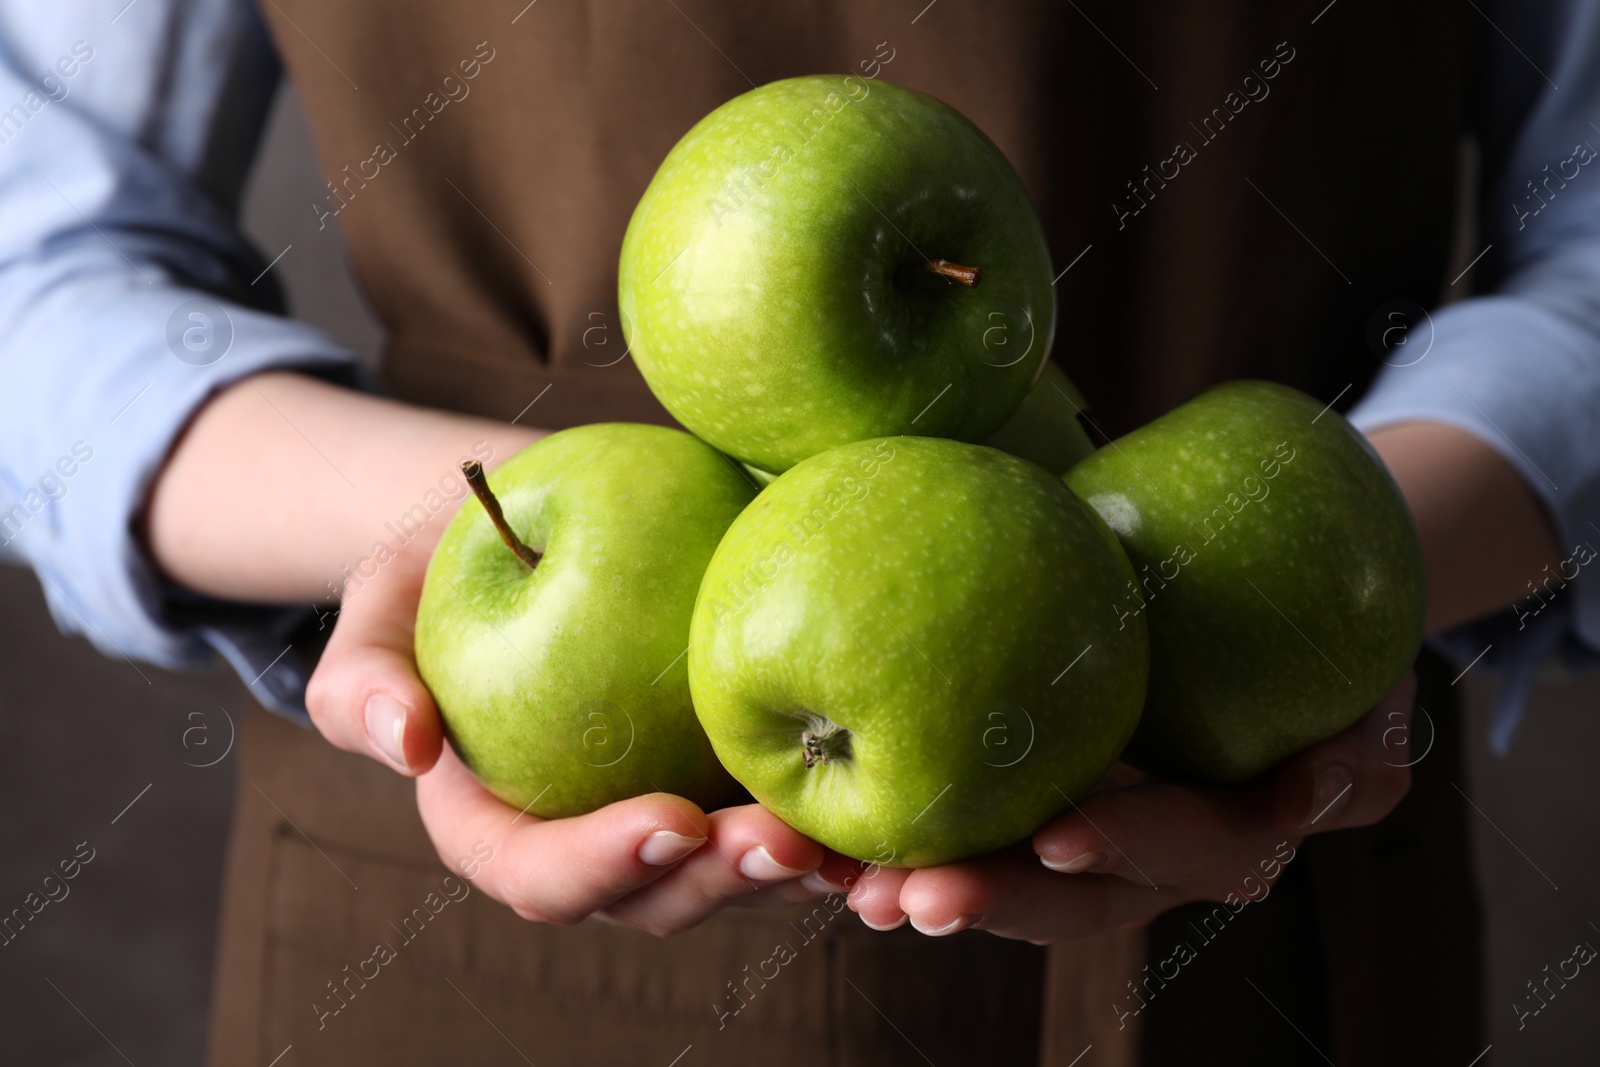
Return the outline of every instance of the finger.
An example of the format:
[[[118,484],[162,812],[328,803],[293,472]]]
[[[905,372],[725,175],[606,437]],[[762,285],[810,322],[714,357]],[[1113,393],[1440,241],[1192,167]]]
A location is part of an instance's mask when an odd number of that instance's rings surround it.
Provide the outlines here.
[[[821,867],[797,879],[761,889],[730,901],[736,907],[774,907],[819,900],[836,895],[847,895],[851,887],[867,871],[877,869],[873,863],[853,860],[826,849],[826,854]]]
[[[1371,724],[1364,720],[1341,734],[1304,751],[1262,777],[1239,786],[1211,786],[1162,781],[1094,794],[1034,835],[1034,847],[1044,865],[1059,873],[1112,875],[1151,887],[1178,886],[1207,897],[1251,892],[1256,884],[1274,880],[1305,834],[1378,821],[1397,804],[1409,785],[1409,769],[1394,765],[1394,754],[1370,743]],[[1415,684],[1409,680],[1382,701],[1371,715],[1387,717],[1397,708],[1406,709]]]
[[[835,891],[807,884],[806,877],[772,885],[732,899],[727,902],[729,906],[754,909],[787,907],[795,904],[818,901],[830,895]]]
[[[403,774],[416,775],[427,771],[438,757],[444,736],[435,703],[417,673],[413,651],[414,625],[423,568],[412,561],[396,559],[380,579],[368,583],[344,601],[334,631],[307,686],[306,704],[319,731],[337,747],[376,758]]]
[[[1118,762],[1111,767],[1090,792],[1099,792],[1111,789],[1118,789],[1146,783],[1156,780],[1156,775],[1123,762]]]
[[[709,815],[709,843],[666,875],[606,908],[605,917],[662,937],[694,926],[731,903],[779,884],[792,884],[791,893],[808,893],[797,881],[820,866],[824,853],[822,847],[791,828],[758,804],[718,810]]]
[[[907,918],[899,903],[900,891],[912,872],[906,869],[869,865],[849,887],[848,905],[869,928],[882,931],[894,929],[906,924]]]
[[[1272,858],[1276,842],[1288,836],[1274,822],[1267,794],[1260,786],[1214,787],[1171,782],[1152,783],[1093,794],[1035,833],[1032,847],[1042,865],[1056,875],[1110,875],[1147,888],[1180,886],[1209,888],[1254,870],[1258,860]]]
[[[1301,753],[1277,767],[1270,778],[1272,812],[1278,825],[1305,834],[1370,825],[1387,816],[1407,794],[1411,781],[1410,736],[1416,684],[1414,673],[1381,701],[1367,716],[1340,734]]]
[[[666,874],[705,844],[711,825],[706,815],[685,799],[660,792],[617,802],[583,816],[543,821],[500,802],[485,790],[448,746],[432,769],[417,781],[418,808],[427,831],[444,863],[469,875],[480,889],[528,920],[565,924],[577,922]]]
[[[985,930],[999,936],[1041,944],[1093,935],[1107,930],[1146,922],[1190,897],[1177,888],[1158,889],[1107,876],[1062,877],[1041,866],[1025,846],[978,859],[911,872],[900,891],[898,905],[917,929],[931,936],[946,936],[969,928]]]
[[[824,900],[832,894],[806,888],[800,879],[771,886],[728,900],[724,906],[751,910],[785,908]],[[636,928],[633,923],[615,917],[609,909],[603,909],[594,913],[593,919],[614,926]]]
[[[814,888],[824,893],[849,893],[853,886],[864,877],[875,877],[882,868],[879,864],[871,861],[856,860],[828,849],[822,863],[816,872],[804,879]]]

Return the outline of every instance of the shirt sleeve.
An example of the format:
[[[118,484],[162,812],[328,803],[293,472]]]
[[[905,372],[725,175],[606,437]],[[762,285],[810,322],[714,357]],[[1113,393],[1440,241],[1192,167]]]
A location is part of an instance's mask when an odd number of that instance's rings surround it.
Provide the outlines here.
[[[268,707],[304,715],[303,692],[317,643],[302,640],[312,610],[223,603],[174,587],[157,574],[132,531],[150,483],[187,421],[211,394],[251,373],[296,368],[358,386],[371,384],[351,352],[326,334],[282,316],[283,302],[264,257],[241,236],[236,218],[243,185],[279,79],[279,65],[257,11],[243,0],[143,0],[130,5],[16,4],[0,9],[0,397],[0,555],[34,568],[58,626],[86,637],[106,655],[172,667],[204,666],[222,653]]]
[[[1547,0],[1538,4],[1485,4],[1495,25],[1515,30],[1515,45],[1487,25],[1483,33],[1490,46],[1479,139],[1483,149],[1481,294],[1437,310],[1411,329],[1404,348],[1393,351],[1371,390],[1351,412],[1351,422],[1364,431],[1413,419],[1445,423],[1475,435],[1506,459],[1544,503],[1558,533],[1564,559],[1556,570],[1529,575],[1528,600],[1437,638],[1435,644],[1459,663],[1504,675],[1499,701],[1491,717],[1491,745],[1507,749],[1536,673],[1557,664],[1574,670],[1600,666],[1600,402],[1600,129],[1591,121],[1600,116],[1600,5]]]

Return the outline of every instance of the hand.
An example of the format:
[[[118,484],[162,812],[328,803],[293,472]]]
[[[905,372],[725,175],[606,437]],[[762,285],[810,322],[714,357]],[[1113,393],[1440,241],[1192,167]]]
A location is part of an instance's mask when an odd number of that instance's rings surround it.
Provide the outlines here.
[[[579,817],[545,821],[504,804],[483,788],[445,742],[435,703],[417,675],[412,649],[414,622],[427,560],[447,519],[442,514],[343,602],[333,635],[308,687],[307,704],[318,730],[335,746],[375,758],[401,773],[418,777],[417,801],[424,824],[445,865],[469,875],[477,887],[530,920],[566,924],[593,915],[662,936],[694,926],[728,904],[784,904],[823,896],[828,887],[801,878],[820,866],[824,850],[755,804],[705,813],[686,799],[662,793],[632,798]]]
[[[820,874],[838,885],[849,884],[849,904],[870,927],[888,930],[909,921],[923,933],[938,936],[973,928],[1039,944],[1082,937],[1119,927],[1144,924],[1176,905],[1199,900],[1257,900],[1280,874],[1306,835],[1373,824],[1388,815],[1410,789],[1405,742],[1416,684],[1412,675],[1357,724],[1241,786],[1215,786],[1160,780],[1119,764],[1087,799],[1035,833],[1030,843],[978,859],[916,871],[876,867],[860,878],[848,859],[829,857]]]

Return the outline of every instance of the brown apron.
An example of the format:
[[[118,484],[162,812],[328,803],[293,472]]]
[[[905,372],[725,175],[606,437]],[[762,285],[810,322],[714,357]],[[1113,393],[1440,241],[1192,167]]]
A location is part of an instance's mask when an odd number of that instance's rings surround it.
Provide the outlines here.
[[[344,232],[366,293],[390,331],[385,373],[395,395],[423,404],[509,419],[541,396],[528,422],[555,428],[604,418],[668,422],[623,351],[615,303],[615,263],[630,211],[667,149],[704,113],[754,84],[810,72],[856,72],[935,93],[977,121],[1013,160],[1039,207],[1061,276],[1057,357],[1096,403],[1096,424],[1115,436],[1225,377],[1269,376],[1348,405],[1376,367],[1363,336],[1371,311],[1396,297],[1431,304],[1445,275],[1476,28],[1458,3],[1287,5],[1265,1],[979,5],[970,0],[829,2],[410,0],[368,5],[276,0],[262,9],[306,107],[330,187],[315,211]],[[868,931],[849,913],[731,911],[669,942],[592,922],[565,929],[526,924],[478,893],[451,900],[405,781],[259,710],[246,726],[212,1038],[217,1064],[317,1063],[1048,1064],[1208,1063],[1322,1063],[1314,1039],[1342,1064],[1468,1062],[1479,1052],[1476,912],[1458,795],[1459,749],[1446,696],[1426,696],[1439,735],[1402,810],[1378,828],[1312,840],[1272,895],[1201,946],[1206,909],[1179,909],[1151,926],[1045,950],[972,932],[942,939]],[[1180,978],[1155,986],[1144,980],[1184,938],[1199,950]],[[783,942],[795,956],[770,982],[757,973]],[[371,962],[381,941],[395,958]]]

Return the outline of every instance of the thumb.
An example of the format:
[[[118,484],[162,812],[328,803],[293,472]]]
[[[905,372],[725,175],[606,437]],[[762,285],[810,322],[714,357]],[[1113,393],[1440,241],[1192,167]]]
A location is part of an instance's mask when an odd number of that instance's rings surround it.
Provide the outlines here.
[[[414,541],[381,568],[379,574],[345,598],[333,633],[307,688],[306,704],[317,729],[336,747],[376,758],[403,774],[415,776],[433,767],[442,746],[442,727],[434,701],[418,675],[413,650],[415,619],[429,546]]]
[[[1279,825],[1302,835],[1369,825],[1386,817],[1406,795],[1411,783],[1411,760],[1407,756],[1411,713],[1417,688],[1414,672],[1379,702],[1368,714],[1343,732],[1300,753],[1279,766],[1269,778],[1274,814]]]

